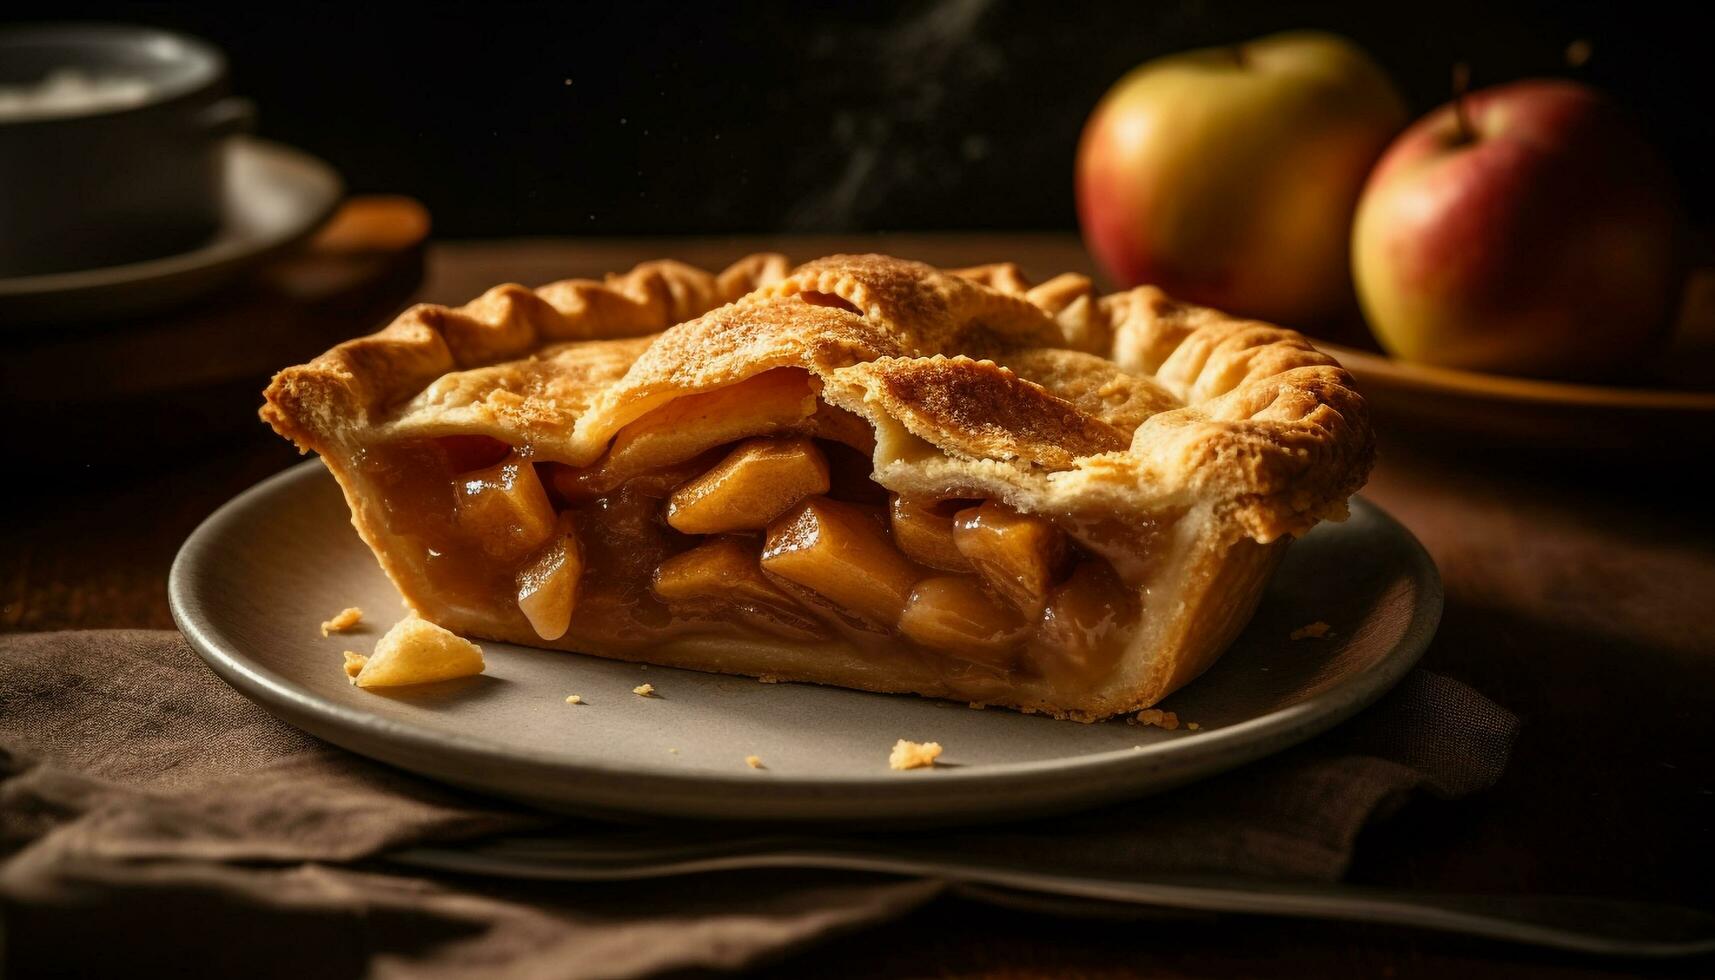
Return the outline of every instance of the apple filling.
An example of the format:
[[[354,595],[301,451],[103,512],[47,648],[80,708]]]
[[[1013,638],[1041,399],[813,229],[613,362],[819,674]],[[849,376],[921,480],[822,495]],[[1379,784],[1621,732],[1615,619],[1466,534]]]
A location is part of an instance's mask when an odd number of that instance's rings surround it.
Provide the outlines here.
[[[511,609],[539,640],[572,649],[621,652],[686,635],[767,637],[803,643],[840,639],[860,652],[926,658],[956,672],[1040,676],[1068,686],[1090,686],[1106,678],[1140,618],[1136,587],[1126,585],[1111,559],[1112,541],[1091,539],[1084,524],[1017,511],[1001,502],[952,492],[940,498],[893,494],[869,479],[874,436],[863,419],[820,402],[806,372],[779,368],[732,386],[667,402],[620,430],[604,457],[583,468],[535,457],[531,449],[480,436],[418,438],[378,447],[364,457],[368,475],[381,485],[388,531],[419,550],[424,583],[456,610]]]

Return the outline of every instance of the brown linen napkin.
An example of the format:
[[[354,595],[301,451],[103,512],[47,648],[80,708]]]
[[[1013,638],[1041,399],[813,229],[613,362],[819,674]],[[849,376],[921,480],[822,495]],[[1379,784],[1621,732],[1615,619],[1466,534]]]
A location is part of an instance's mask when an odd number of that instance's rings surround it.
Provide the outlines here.
[[[190,961],[206,971],[314,975],[636,976],[685,967],[734,968],[832,934],[902,915],[942,891],[940,882],[820,871],[742,872],[620,884],[531,883],[428,875],[374,859],[386,851],[508,833],[590,839],[687,831],[630,830],[561,819],[448,789],[345,753],[282,724],[216,679],[175,632],[105,631],[0,636],[0,894],[9,927],[3,948],[17,972],[179,971]],[[1332,880],[1344,873],[1359,829],[1420,790],[1456,797],[1491,785],[1505,765],[1517,719],[1458,682],[1419,671],[1381,703],[1347,725],[1291,752],[1172,794],[1062,818],[927,838],[913,834],[913,843],[971,856],[1024,856],[1060,867],[1123,874],[1214,873]]]

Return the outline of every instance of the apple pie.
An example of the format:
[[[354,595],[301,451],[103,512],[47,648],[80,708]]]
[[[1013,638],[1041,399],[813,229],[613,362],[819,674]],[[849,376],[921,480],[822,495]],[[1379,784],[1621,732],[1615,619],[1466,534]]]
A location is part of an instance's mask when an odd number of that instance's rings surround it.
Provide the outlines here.
[[[792,269],[780,255],[756,255],[715,274],[663,260],[605,280],[497,287],[464,307],[415,306],[385,328],[275,376],[261,415],[302,450],[319,452],[343,489],[357,529],[412,608],[424,619],[463,635],[663,665],[970,701],[1090,721],[1149,707],[1205,670],[1243,627],[1289,541],[1323,519],[1342,519],[1374,453],[1366,410],[1347,373],[1295,332],[1175,301],[1150,286],[1100,297],[1086,277],[1068,274],[1034,286],[1010,263],[951,271],[880,255],[827,257]]]

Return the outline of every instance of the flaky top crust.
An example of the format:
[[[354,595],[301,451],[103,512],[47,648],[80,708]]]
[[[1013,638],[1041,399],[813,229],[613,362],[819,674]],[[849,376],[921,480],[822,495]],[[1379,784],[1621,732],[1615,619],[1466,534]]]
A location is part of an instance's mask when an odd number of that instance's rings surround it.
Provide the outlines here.
[[[790,269],[782,256],[756,254],[715,275],[673,262],[654,262],[602,282],[572,280],[532,290],[500,286],[464,307],[415,306],[377,334],[343,343],[310,363],[280,372],[268,389],[262,417],[306,451],[346,450],[393,438],[477,432],[532,446],[538,458],[591,464],[623,426],[676,397],[718,388],[775,368],[803,369],[817,379],[823,399],[868,419],[877,429],[876,478],[899,492],[992,495],[1025,510],[1055,513],[1112,511],[1122,517],[1202,505],[1244,536],[1263,542],[1303,532],[1320,519],[1344,517],[1346,499],[1364,482],[1374,452],[1367,412],[1344,369],[1293,331],[1174,301],[1150,286],[1098,297],[1086,277],[1066,274],[1035,287],[1010,263],[953,271],[883,256],[832,256]]]

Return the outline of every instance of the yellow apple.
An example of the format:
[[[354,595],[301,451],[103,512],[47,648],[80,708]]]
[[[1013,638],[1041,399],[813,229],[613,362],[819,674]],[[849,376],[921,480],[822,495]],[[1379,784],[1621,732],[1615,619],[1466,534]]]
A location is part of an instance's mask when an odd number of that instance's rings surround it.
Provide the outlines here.
[[[1406,107],[1387,75],[1354,43],[1332,34],[1297,30],[1230,47],[1194,51],[1149,62],[1122,78],[1099,103],[1083,132],[1075,169],[1078,212],[1087,245],[1108,274],[1124,286],[1150,282],[1188,300],[1279,322],[1304,326],[1352,307],[1349,248],[1352,215],[1369,169],[1408,117]]]

